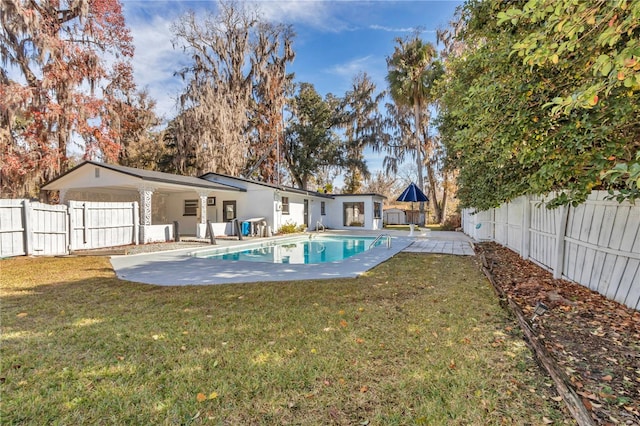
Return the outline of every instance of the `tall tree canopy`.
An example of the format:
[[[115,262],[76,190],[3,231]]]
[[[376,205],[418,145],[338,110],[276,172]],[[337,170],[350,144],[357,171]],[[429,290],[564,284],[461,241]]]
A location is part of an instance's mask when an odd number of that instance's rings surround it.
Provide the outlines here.
[[[592,189],[621,189],[620,199],[638,197],[640,130],[640,115],[638,75],[640,1],[619,1],[575,2],[567,0],[505,1],[472,1],[466,2],[459,15],[459,33],[451,39],[457,43],[447,58],[447,76],[442,86],[441,98],[440,133],[447,149],[449,164],[459,169],[458,196],[463,205],[483,209],[493,207],[523,194],[543,194],[560,190],[553,205],[582,202]]]
[[[400,137],[391,142],[396,149],[391,151],[399,151],[394,157],[407,152],[414,152],[418,174],[418,185],[421,189],[425,188],[423,173],[426,157],[426,166],[430,183],[429,192],[437,211],[437,217],[441,219],[440,208],[435,200],[437,184],[434,168],[436,148],[435,141],[429,133],[430,112],[429,107],[435,100],[434,89],[435,83],[443,73],[442,65],[437,59],[437,53],[433,45],[420,39],[419,34],[415,35],[407,39],[398,39],[394,52],[387,60],[388,72],[387,77],[390,93],[395,105],[388,108],[393,125],[399,132]],[[420,216],[424,221],[424,203],[420,202]],[[413,127],[410,126],[408,111],[413,113]],[[413,139],[413,147],[409,146],[403,143]],[[407,131],[412,131],[412,138],[408,135]]]
[[[377,149],[386,141],[383,129],[383,121],[379,109],[379,105],[385,93],[376,93],[376,86],[365,72],[354,77],[351,90],[347,91],[342,102],[342,110],[340,116],[340,124],[344,131],[344,145],[346,174],[344,192],[349,193],[359,193],[365,180],[371,176],[364,157],[364,148],[369,147]]]
[[[339,139],[333,130],[337,123],[336,111],[337,101],[331,97],[327,100],[323,99],[316,91],[313,85],[306,83],[300,83],[297,93],[290,103],[291,117],[288,127],[284,147],[284,156],[291,176],[296,186],[302,189],[306,189],[312,177],[326,166],[343,166],[342,148]]]
[[[0,74],[0,153],[2,160],[2,194],[13,196],[34,196],[40,183],[54,177],[68,168],[70,143],[77,141],[85,151],[85,155],[115,161],[118,157],[123,127],[112,124],[123,122],[119,114],[127,107],[126,98],[135,91],[129,60],[133,54],[130,34],[126,26],[119,1],[59,0],[2,0],[0,4],[0,52],[3,59]]]
[[[293,30],[288,26],[271,24],[262,20],[257,10],[247,4],[239,2],[222,1],[217,4],[217,11],[201,19],[192,12],[188,13],[173,25],[177,43],[191,56],[192,62],[178,73],[188,82],[180,98],[181,112],[175,121],[176,168],[179,172],[196,174],[209,171],[238,175],[243,174],[251,165],[251,157],[255,161],[271,147],[273,139],[278,137],[282,106],[284,102],[284,88],[289,80],[285,70],[286,64],[295,58],[292,46]],[[255,126],[253,134],[256,145],[251,147],[251,124]]]

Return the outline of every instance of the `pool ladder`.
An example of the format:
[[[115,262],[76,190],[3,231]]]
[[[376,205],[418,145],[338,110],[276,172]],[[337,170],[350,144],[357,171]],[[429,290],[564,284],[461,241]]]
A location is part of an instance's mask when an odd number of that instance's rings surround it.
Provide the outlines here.
[[[386,241],[387,249],[391,248],[391,235],[387,234],[381,234],[376,237],[376,239],[370,244],[369,249],[370,249],[375,246],[376,243],[383,238],[386,237],[387,240]]]
[[[323,223],[319,221],[317,221],[316,226],[316,232],[325,232],[325,227]]]

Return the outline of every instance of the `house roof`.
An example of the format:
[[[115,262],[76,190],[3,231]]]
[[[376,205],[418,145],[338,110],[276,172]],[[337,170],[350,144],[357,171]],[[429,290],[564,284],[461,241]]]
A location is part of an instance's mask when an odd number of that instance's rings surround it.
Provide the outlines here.
[[[93,161],[86,161],[71,169],[57,178],[50,181],[42,187],[42,189],[49,190],[61,189],[54,184],[59,180],[81,168],[92,166],[100,167],[146,181],[190,187],[195,187],[212,190],[234,191],[245,192],[242,188],[227,184],[213,183],[204,179],[161,172],[140,169],[118,165],[102,163]]]
[[[219,173],[210,172],[204,174],[200,176],[200,178],[215,182],[222,183],[215,179],[218,178],[233,179],[235,180],[253,184],[255,184],[283,191],[299,194],[327,198],[332,199],[337,194],[330,194],[300,189],[287,186],[280,185],[276,185],[268,183],[244,178],[221,174]]]
[[[379,197],[385,199],[387,199],[387,197],[381,194],[373,193],[358,193],[356,194],[332,194],[336,197],[345,196],[364,196],[371,197],[369,196]]]

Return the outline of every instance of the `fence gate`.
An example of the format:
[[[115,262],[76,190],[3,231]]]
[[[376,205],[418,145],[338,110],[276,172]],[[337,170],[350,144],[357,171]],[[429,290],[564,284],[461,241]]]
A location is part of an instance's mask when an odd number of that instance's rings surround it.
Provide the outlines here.
[[[24,200],[17,199],[0,199],[0,257],[8,257],[26,255],[27,253],[25,234]]]
[[[68,222],[67,207],[63,205],[49,205],[22,199],[2,199],[0,203],[0,256],[5,257],[25,255],[62,255],[68,253]]]
[[[70,250],[93,249],[126,245],[138,243],[139,224],[137,203],[109,202],[97,202],[69,201],[70,230],[71,240]]]
[[[28,250],[28,254],[39,255],[63,255],[68,253],[69,240],[68,235],[69,226],[68,222],[67,205],[50,205],[37,202],[26,202],[29,204],[25,207],[26,215]]]

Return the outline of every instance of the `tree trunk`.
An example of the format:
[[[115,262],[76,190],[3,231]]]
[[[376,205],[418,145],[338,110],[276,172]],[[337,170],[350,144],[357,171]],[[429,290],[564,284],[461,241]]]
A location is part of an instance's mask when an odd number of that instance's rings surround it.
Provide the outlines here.
[[[416,142],[416,163],[418,171],[418,185],[420,190],[424,191],[423,164],[422,155],[422,148],[420,139],[421,129],[421,106],[419,102],[414,103],[415,136]],[[424,214],[425,210],[424,206],[424,202],[420,202],[419,205],[419,225],[424,225]]]
[[[441,206],[438,202],[436,189],[437,187],[437,182],[431,161],[431,158],[428,158],[425,162],[427,170],[428,179],[430,184],[429,193],[430,200],[434,207],[434,214],[438,223],[442,223],[442,215],[443,217]],[[425,142],[429,142],[428,122],[427,127],[424,131],[423,135],[424,135]],[[429,153],[430,154],[432,150],[430,148]]]
[[[447,216],[446,214],[448,198],[448,175],[445,171],[443,174],[443,189],[442,208],[441,213],[442,217],[440,219],[440,224],[444,224],[445,221]]]
[[[442,211],[439,203],[438,202],[436,190],[437,181],[436,180],[434,171],[430,161],[426,162],[427,173],[430,185],[429,192],[429,196],[432,203],[434,207],[434,214],[439,224],[442,220]]]

